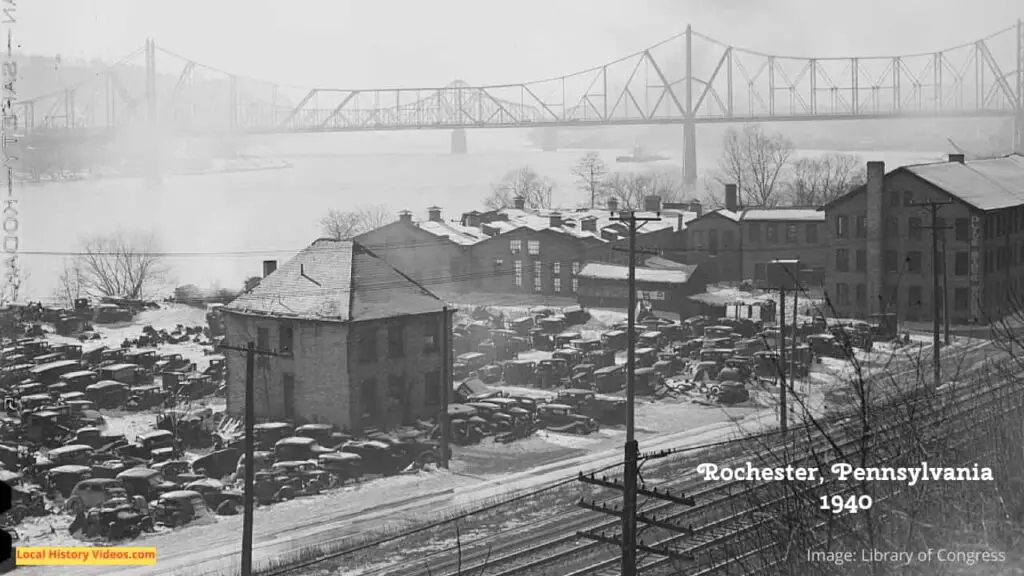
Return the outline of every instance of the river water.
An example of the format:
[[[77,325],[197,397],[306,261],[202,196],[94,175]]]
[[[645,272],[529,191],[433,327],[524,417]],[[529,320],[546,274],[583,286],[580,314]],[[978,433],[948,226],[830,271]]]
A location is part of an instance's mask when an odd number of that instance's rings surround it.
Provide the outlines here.
[[[286,259],[320,235],[318,221],[328,209],[348,209],[367,204],[383,204],[395,211],[407,209],[424,218],[427,206],[439,205],[446,218],[479,207],[492,182],[511,170],[527,165],[556,181],[555,204],[570,205],[582,200],[570,172],[583,150],[542,151],[528,147],[526,133],[517,130],[468,132],[469,154],[450,155],[448,131],[388,133],[287,135],[248,143],[247,153],[285,159],[292,167],[276,170],[165,177],[157,186],[132,177],[57,183],[20,184],[14,195],[20,199],[20,246],[28,276],[26,297],[48,300],[53,292],[66,253],[79,250],[83,238],[98,234],[152,230],[162,251],[168,252],[169,285],[192,283],[202,286],[239,287],[245,277],[259,274],[262,259]],[[896,165],[942,159],[941,154],[858,152],[866,160],[884,160],[889,170]],[[712,169],[721,151],[711,145],[698,151],[698,166]],[[657,150],[672,159],[659,165],[680,166],[681,151]],[[613,158],[624,151],[601,151],[612,169],[628,169],[630,165],[616,165]]]

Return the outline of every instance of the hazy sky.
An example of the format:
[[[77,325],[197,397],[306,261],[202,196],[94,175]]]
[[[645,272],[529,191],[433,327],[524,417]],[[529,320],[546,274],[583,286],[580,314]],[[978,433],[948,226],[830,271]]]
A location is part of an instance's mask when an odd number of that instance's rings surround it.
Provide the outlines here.
[[[942,0],[357,0],[19,0],[15,40],[32,54],[117,60],[153,36],[160,46],[234,73],[291,85],[348,88],[439,85],[460,78],[472,84],[508,82],[549,77],[603,63],[683,31],[687,25],[725,42],[765,52],[798,55],[893,55],[905,52],[929,52],[978,38],[1014,23],[1024,12],[1022,0],[977,0],[971,3]]]

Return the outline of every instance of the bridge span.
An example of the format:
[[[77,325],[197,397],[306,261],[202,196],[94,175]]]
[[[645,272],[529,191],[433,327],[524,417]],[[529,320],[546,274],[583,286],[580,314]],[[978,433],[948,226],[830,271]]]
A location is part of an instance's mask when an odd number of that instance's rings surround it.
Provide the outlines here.
[[[932,52],[896,56],[800,57],[768,54],[724,43],[688,27],[684,32],[618,60],[555,78],[477,87],[458,80],[442,87],[341,89],[291,87],[231,74],[157,46],[153,40],[88,81],[15,103],[18,138],[69,137],[139,130],[170,136],[451,129],[453,153],[467,150],[466,130],[480,128],[544,128],[544,149],[556,149],[558,127],[680,124],[684,138],[684,180],[696,182],[696,128],[697,124],[967,117],[1008,117],[1014,122],[1014,149],[1024,154],[1024,19],[1012,25],[976,41]]]

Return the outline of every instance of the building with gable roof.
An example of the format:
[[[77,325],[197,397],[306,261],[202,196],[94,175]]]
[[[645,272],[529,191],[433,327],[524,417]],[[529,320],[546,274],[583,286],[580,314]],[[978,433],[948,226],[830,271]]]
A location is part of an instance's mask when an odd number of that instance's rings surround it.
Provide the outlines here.
[[[445,302],[362,245],[350,240],[319,239],[276,270],[265,266],[265,278],[254,288],[220,309],[227,345],[240,348],[253,341],[257,349],[277,352],[276,356],[257,356],[255,371],[255,406],[258,419],[329,423],[356,434],[368,428],[388,429],[420,419],[434,417],[441,407],[442,334],[450,319]],[[227,412],[238,417],[244,413],[246,360],[244,351],[227,350]]]
[[[1011,295],[1024,287],[1024,156],[1017,154],[994,158],[967,161],[963,154],[951,154],[946,162],[903,166],[887,173],[883,162],[867,162],[868,182],[825,206],[829,252],[827,275],[829,297],[839,316],[862,316],[893,312],[901,320],[924,321],[933,319],[933,297],[948,312],[951,324],[987,323],[1012,311]],[[940,258],[938,271],[946,286],[933,295],[932,234],[928,226],[940,226]],[[953,202],[939,208],[937,222],[931,222],[930,208],[920,204],[930,202]]]

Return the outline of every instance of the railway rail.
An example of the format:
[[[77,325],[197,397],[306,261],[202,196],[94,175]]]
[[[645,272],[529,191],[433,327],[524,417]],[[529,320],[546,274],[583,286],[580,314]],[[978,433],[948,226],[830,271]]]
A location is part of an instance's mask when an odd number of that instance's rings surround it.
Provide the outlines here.
[[[593,513],[581,511],[562,515],[547,521],[537,521],[516,529],[500,532],[501,542],[489,537],[462,544],[458,560],[449,552],[442,558],[380,569],[369,573],[375,575],[422,574],[424,569],[429,569],[431,573],[452,576],[458,573],[472,572],[487,567],[488,576],[511,576],[530,573],[559,564],[570,564],[581,559],[594,556],[605,544],[590,540],[584,540],[574,532],[586,530],[590,531],[613,530],[619,525],[618,521],[595,522]],[[711,483],[695,481],[689,476],[666,485],[704,502],[697,507],[658,517],[664,521],[697,518],[727,501],[752,492],[751,483],[722,481]],[[736,536],[736,527],[718,523],[702,529],[707,548],[725,538]],[[678,504],[662,503],[642,510],[646,515],[678,508]],[[814,436],[812,453],[821,448],[835,449],[823,436]],[[537,539],[538,534],[549,533],[556,530],[564,535],[544,540]],[[600,569],[595,566],[578,573],[583,574],[600,573]],[[964,399],[971,394],[971,389],[962,389],[956,393]],[[964,351],[970,353],[981,351],[983,344]],[[612,504],[622,499],[613,497],[603,503]],[[848,420],[846,414],[832,420]],[[855,442],[847,439],[845,447]]]

